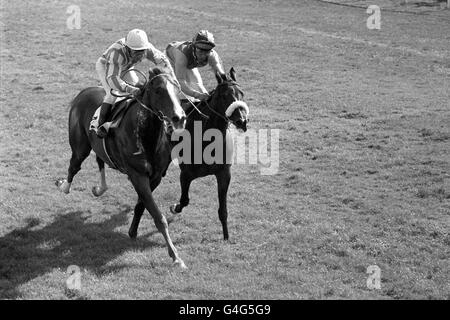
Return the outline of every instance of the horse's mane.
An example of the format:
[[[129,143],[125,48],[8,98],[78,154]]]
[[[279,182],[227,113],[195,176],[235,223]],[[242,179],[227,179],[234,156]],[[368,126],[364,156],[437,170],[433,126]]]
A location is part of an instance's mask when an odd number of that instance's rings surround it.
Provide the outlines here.
[[[170,70],[168,68],[160,66],[156,66],[154,67],[149,69],[149,72],[150,78],[157,75],[162,74],[169,73],[170,75]]]
[[[150,134],[148,128],[155,128],[161,125],[161,121],[151,113],[142,111],[139,113],[137,129],[138,136],[144,148],[148,154],[155,154],[156,150],[161,146],[157,143],[164,137],[163,125],[158,135]],[[170,69],[160,66],[156,66],[149,69],[149,75],[148,82],[154,77],[160,74],[171,74]]]
[[[223,82],[216,85],[216,87],[212,89],[208,92],[208,93],[211,97],[219,86],[224,84],[232,82],[231,83],[235,82],[228,76],[229,75],[224,74],[225,78]]]

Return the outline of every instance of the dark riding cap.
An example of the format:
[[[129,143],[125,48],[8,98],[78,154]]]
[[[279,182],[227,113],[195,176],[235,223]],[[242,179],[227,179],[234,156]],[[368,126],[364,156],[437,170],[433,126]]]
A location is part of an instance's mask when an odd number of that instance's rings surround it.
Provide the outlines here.
[[[205,50],[210,50],[214,48],[216,46],[214,42],[214,38],[213,34],[206,30],[200,30],[194,37],[192,43],[193,41],[194,46],[200,49]]]

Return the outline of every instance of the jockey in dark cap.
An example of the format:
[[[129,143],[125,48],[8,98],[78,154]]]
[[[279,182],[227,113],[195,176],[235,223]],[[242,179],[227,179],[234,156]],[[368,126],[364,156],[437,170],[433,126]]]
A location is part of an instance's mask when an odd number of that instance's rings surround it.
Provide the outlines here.
[[[171,42],[166,49],[166,55],[171,63],[181,87],[182,92],[186,95],[199,100],[204,100],[209,97],[208,93],[203,84],[198,68],[204,67],[209,65],[214,73],[225,74],[219,55],[214,49],[215,45],[213,34],[206,30],[200,30],[194,37],[192,41],[176,42]]]

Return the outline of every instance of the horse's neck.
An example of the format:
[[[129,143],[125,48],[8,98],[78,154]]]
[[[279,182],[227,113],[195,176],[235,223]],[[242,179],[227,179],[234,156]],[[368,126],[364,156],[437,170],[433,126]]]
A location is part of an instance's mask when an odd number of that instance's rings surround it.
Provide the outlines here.
[[[142,142],[145,149],[149,151],[149,154],[156,154],[158,150],[164,143],[166,138],[164,134],[164,126],[162,121],[157,117],[153,115],[149,115],[145,122],[144,126],[141,130],[144,134],[142,138]]]
[[[208,103],[211,108],[206,107],[202,109],[206,110],[206,114],[209,118],[206,122],[205,130],[206,129],[213,128],[218,129],[222,132],[226,132],[226,130],[228,127],[228,121],[216,114],[216,109],[214,99],[211,99]],[[215,112],[210,109],[213,109]]]

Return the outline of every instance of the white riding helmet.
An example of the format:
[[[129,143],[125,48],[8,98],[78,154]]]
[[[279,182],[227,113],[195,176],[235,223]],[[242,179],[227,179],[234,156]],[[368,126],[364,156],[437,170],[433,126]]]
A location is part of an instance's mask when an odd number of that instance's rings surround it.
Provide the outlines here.
[[[146,32],[142,30],[138,29],[132,29],[128,34],[125,40],[125,45],[134,50],[140,50],[149,49],[151,45],[150,46]]]

